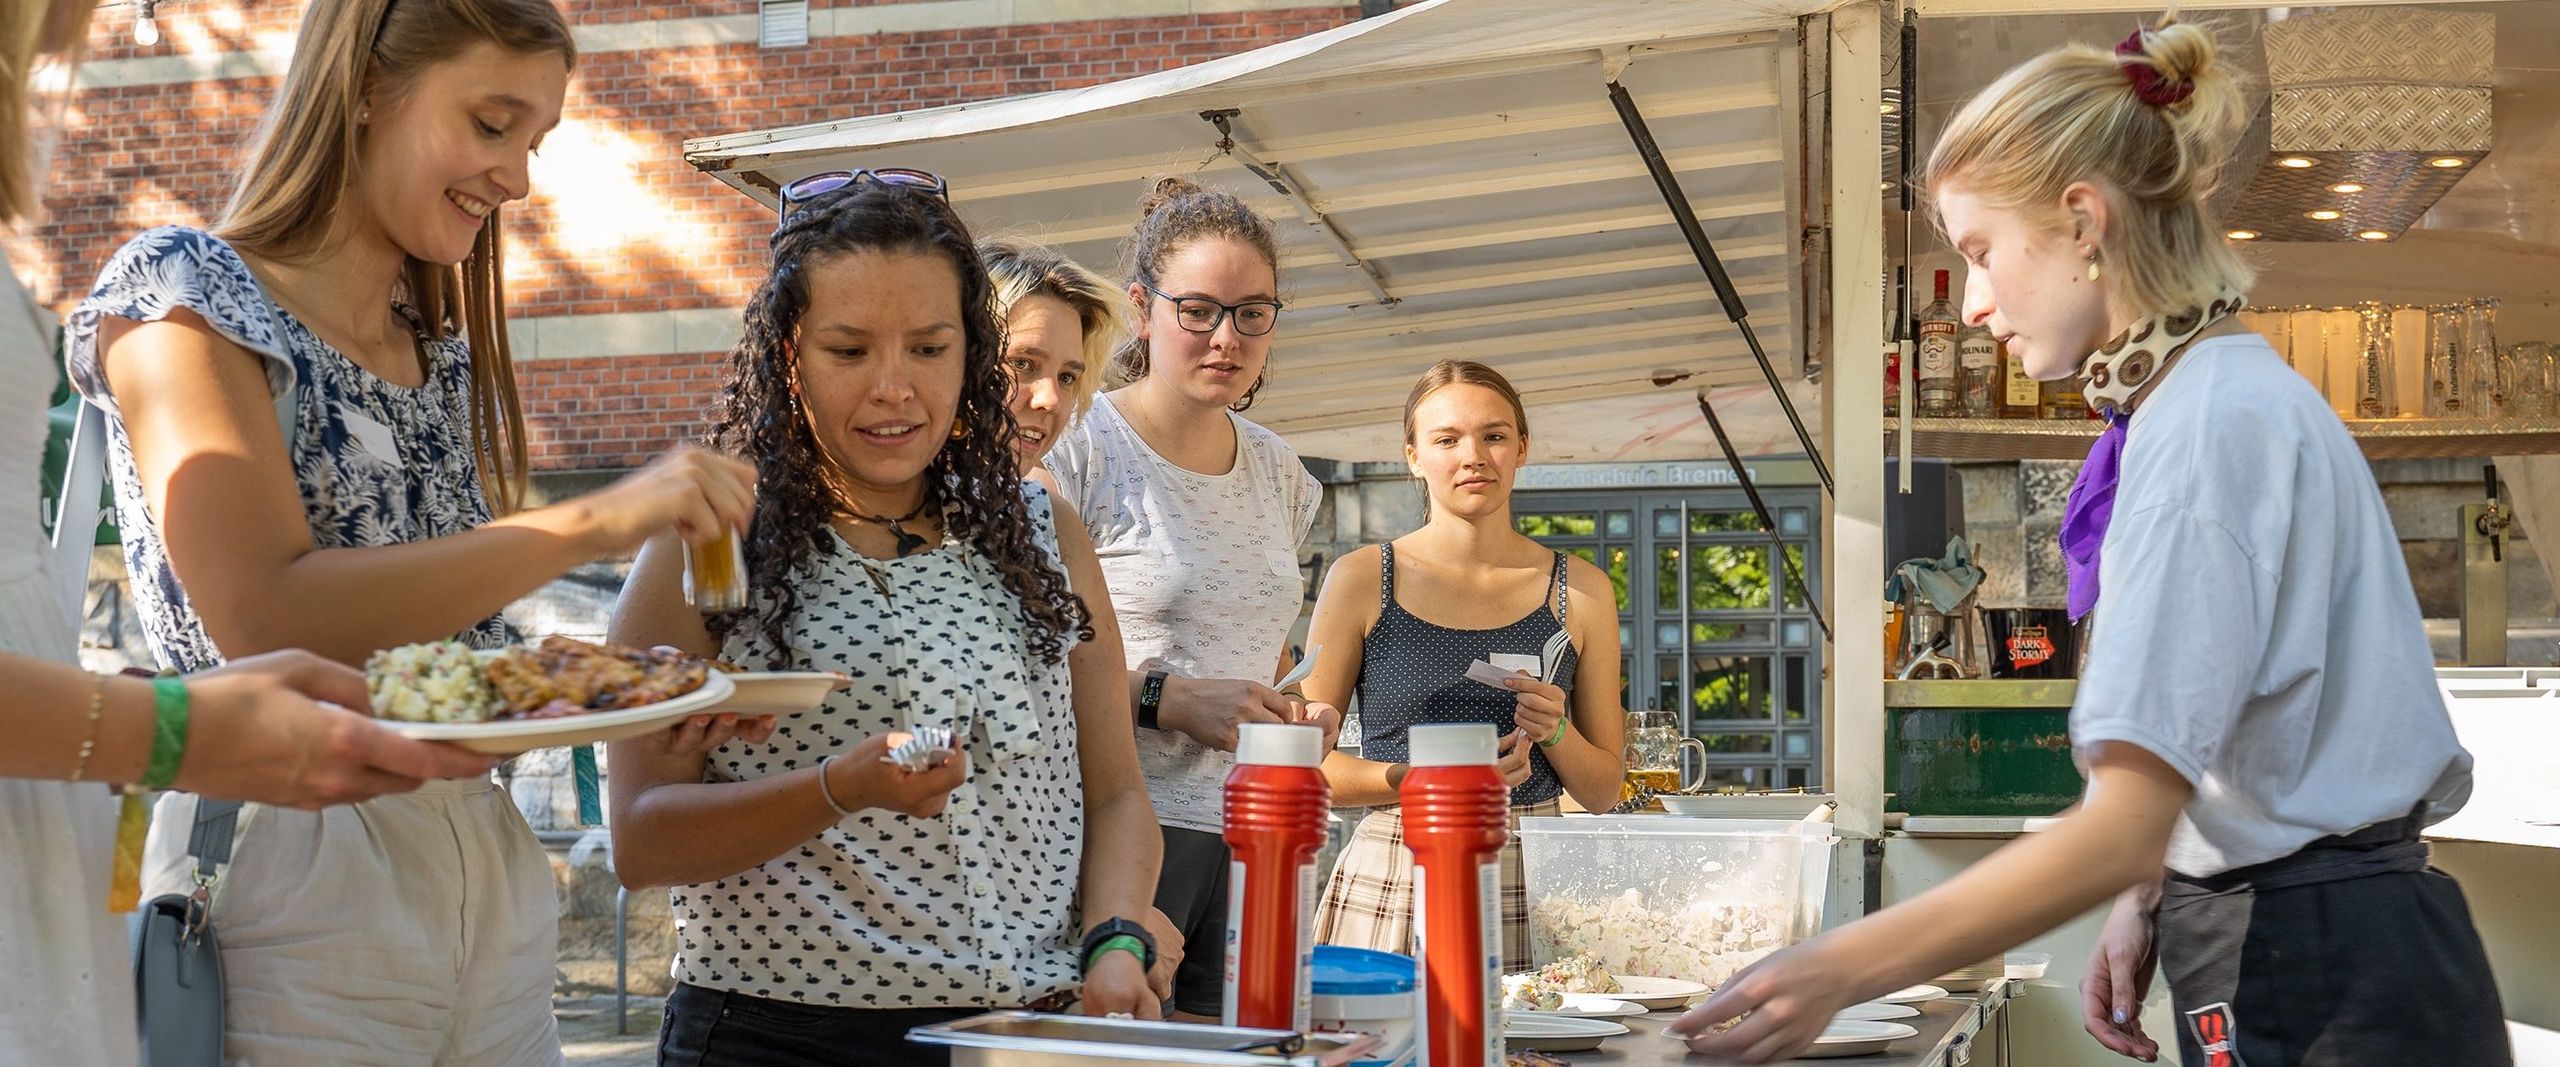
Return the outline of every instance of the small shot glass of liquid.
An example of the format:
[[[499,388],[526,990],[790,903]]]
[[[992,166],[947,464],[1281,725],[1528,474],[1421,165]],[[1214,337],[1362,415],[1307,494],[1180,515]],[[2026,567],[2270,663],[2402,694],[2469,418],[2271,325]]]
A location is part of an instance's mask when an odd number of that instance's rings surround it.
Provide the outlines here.
[[[711,614],[742,610],[748,606],[747,573],[741,540],[735,530],[725,530],[711,543],[686,545],[685,593],[688,602],[701,613]]]

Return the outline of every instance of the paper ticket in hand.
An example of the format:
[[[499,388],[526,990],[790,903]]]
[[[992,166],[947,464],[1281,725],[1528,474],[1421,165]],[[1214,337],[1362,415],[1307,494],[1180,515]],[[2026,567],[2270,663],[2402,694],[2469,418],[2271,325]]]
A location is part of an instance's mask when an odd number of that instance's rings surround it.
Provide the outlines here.
[[[1491,654],[1486,659],[1472,662],[1464,677],[1492,687],[1508,690],[1505,680],[1515,676],[1515,672],[1527,671],[1533,677],[1540,668],[1539,657],[1529,655]]]

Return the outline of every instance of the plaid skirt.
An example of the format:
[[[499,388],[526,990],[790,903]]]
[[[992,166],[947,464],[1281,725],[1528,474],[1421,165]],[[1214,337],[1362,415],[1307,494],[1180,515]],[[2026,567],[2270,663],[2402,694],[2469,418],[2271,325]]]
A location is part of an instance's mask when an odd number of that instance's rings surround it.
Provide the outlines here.
[[[1315,942],[1414,955],[1413,859],[1403,840],[1400,810],[1389,808],[1373,810],[1358,823],[1351,839],[1343,848],[1318,910]],[[1499,853],[1502,956],[1504,973],[1519,973],[1531,969],[1527,894],[1517,828],[1519,818],[1558,815],[1557,801],[1509,808],[1512,836]]]

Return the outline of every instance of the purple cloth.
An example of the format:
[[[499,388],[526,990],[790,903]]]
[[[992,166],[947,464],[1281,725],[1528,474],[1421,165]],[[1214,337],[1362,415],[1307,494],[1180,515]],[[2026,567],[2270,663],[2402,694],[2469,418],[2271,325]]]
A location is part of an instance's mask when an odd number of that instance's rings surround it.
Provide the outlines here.
[[[2059,538],[2066,570],[2068,615],[2076,623],[2093,609],[2099,594],[2100,549],[2111,519],[2127,430],[2126,416],[2109,411],[2107,427],[2094,443],[2069,493]]]

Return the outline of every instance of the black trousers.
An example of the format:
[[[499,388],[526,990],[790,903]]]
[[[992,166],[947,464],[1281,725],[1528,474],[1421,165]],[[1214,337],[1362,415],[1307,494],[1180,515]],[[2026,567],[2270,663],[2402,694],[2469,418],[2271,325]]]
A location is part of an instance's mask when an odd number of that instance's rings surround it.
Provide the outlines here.
[[[1164,842],[1163,859],[1154,903],[1184,934],[1184,956],[1175,975],[1173,1008],[1196,1015],[1218,1017],[1224,1012],[1224,978],[1232,853],[1220,834],[1170,827],[1160,827]]]
[[[948,1047],[908,1042],[908,1030],[983,1014],[978,1008],[882,1010],[819,1007],[678,983],[668,999],[659,1041],[660,1067],[831,1067],[854,1063],[884,1067],[947,1067],[951,1059]]]
[[[2181,1062],[2189,1067],[2510,1067],[2512,1060],[2500,999],[2463,895],[2452,878],[2428,866],[2414,816],[2313,843],[2292,856],[2206,878],[2169,877],[2158,920],[2158,941],[2176,1012]]]

